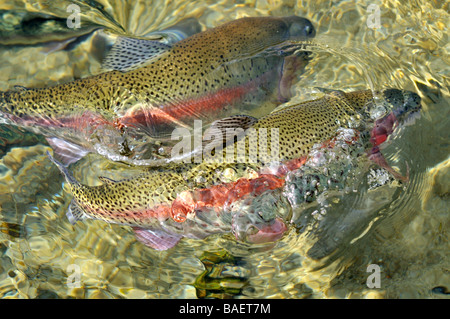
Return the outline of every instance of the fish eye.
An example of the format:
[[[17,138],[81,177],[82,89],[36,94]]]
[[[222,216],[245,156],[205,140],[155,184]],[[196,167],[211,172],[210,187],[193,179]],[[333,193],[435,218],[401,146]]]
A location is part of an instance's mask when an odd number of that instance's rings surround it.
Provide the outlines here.
[[[264,214],[260,209],[258,212],[257,210],[257,215],[262,219],[264,220]]]
[[[306,25],[304,29],[304,32],[306,36],[310,36],[313,33],[314,29],[312,26],[308,25]]]
[[[296,16],[290,16],[283,19],[286,24],[288,27],[288,36],[293,37],[307,37],[311,38],[315,36],[315,29],[311,22],[308,19]]]
[[[315,33],[315,30],[313,26],[308,22],[310,21],[305,21],[302,23],[292,23],[289,29],[289,35],[292,36],[296,36],[313,37]]]

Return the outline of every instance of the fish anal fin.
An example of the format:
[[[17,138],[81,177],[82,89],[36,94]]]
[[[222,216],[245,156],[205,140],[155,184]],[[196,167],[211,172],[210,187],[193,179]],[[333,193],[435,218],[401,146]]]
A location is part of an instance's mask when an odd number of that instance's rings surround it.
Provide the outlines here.
[[[168,233],[162,230],[148,229],[137,227],[133,227],[133,230],[137,239],[145,245],[154,249],[161,251],[169,249],[175,246],[179,242],[182,237],[181,235]]]
[[[102,64],[102,68],[106,70],[115,70],[123,72],[127,72],[141,67],[147,64],[162,54],[168,51],[171,47],[170,45],[154,40],[131,38],[123,36],[120,36],[105,58]]]

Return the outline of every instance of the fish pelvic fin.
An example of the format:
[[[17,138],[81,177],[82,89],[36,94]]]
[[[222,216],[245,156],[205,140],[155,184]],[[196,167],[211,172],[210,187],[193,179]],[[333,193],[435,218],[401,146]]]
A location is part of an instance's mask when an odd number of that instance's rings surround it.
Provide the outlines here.
[[[181,235],[169,233],[162,230],[156,229],[145,229],[138,227],[133,227],[133,230],[137,239],[145,245],[159,251],[167,250],[175,246],[179,242],[182,237]]]
[[[402,175],[401,173],[396,171],[394,168],[389,165],[384,156],[381,152],[378,147],[374,147],[371,152],[373,153],[369,155],[369,159],[376,164],[390,173],[396,180],[401,181],[401,182],[406,184],[409,182],[410,176],[410,170],[409,166],[407,162],[405,162],[406,166],[406,175]]]
[[[73,185],[78,185],[79,183],[71,174],[63,164],[55,159],[50,153],[51,152],[47,151],[47,155],[52,162],[56,165],[65,178],[67,182]]]
[[[102,68],[106,70],[114,70],[124,72],[126,72],[134,70],[144,66],[151,62],[157,57],[171,49],[171,46],[158,41],[152,40],[132,38],[123,36],[120,36],[105,58],[102,64]]]
[[[71,203],[69,205],[66,215],[70,223],[73,225],[78,221],[81,220],[88,218],[88,215],[86,215],[82,208],[81,208],[76,200],[77,199],[72,199]]]

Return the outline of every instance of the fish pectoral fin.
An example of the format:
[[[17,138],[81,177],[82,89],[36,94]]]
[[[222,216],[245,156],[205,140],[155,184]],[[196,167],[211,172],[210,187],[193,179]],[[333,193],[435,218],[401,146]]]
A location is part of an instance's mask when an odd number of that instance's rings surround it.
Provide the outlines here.
[[[239,140],[245,135],[245,131],[253,125],[258,121],[258,119],[250,116],[244,115],[237,115],[218,120],[213,122],[209,128],[205,132],[203,138],[203,145],[205,149],[206,145],[211,149],[216,147],[225,145],[228,140],[233,139],[233,143],[235,138]],[[214,139],[211,143],[211,139],[214,135]]]
[[[120,36],[105,58],[102,64],[102,68],[108,70],[115,70],[123,72],[127,72],[141,67],[147,64],[162,54],[168,51],[172,47],[169,45],[158,41],[152,40],[131,38],[123,36]]]
[[[133,230],[137,239],[145,245],[152,248],[156,250],[160,250],[160,251],[169,249],[175,246],[179,242],[182,237],[181,235],[168,233],[162,230],[152,229],[146,229],[138,227],[133,227]]]
[[[71,203],[69,205],[66,215],[70,223],[73,225],[78,221],[81,220],[88,218],[88,217],[84,212],[75,199],[72,199]]]
[[[235,115],[237,116],[232,116],[217,120],[212,123],[211,126],[212,127],[219,129],[224,133],[226,133],[226,129],[232,128],[230,129],[240,128],[244,129],[244,130],[249,128],[255,123],[259,120],[258,119],[254,117],[246,115]]]

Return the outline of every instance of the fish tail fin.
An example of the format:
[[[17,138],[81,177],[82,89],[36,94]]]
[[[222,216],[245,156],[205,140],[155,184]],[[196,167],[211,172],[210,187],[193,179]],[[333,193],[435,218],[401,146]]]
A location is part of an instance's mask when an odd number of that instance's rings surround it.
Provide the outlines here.
[[[69,172],[65,166],[60,162],[55,159],[50,153],[51,152],[47,151],[47,155],[51,161],[55,164],[64,176],[67,182],[68,182],[73,185],[78,185],[79,183]]]

